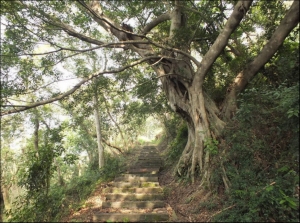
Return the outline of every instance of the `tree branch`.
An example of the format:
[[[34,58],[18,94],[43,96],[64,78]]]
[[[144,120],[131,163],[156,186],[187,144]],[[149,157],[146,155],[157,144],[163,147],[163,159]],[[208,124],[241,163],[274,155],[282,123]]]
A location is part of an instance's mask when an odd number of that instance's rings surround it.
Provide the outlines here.
[[[118,73],[124,70],[142,63],[146,61],[159,58],[160,57],[154,56],[150,56],[152,57],[147,57],[136,61],[120,68],[114,70],[108,71],[104,71],[90,75],[89,77],[85,78],[76,85],[73,88],[66,92],[55,97],[51,98],[47,100],[41,101],[27,105],[25,105],[21,108],[4,111],[1,111],[0,116],[16,113],[33,108],[60,100],[72,94],[84,84],[96,77],[105,74],[114,73]],[[22,105],[18,105],[14,107],[21,106]]]
[[[108,146],[118,150],[119,152],[123,154],[123,150],[122,152],[121,148],[111,144],[104,139],[102,137],[102,142],[103,142]]]
[[[169,13],[164,13],[166,14],[163,14],[159,16],[154,19],[149,23],[146,25],[142,31],[142,34],[145,35],[151,31],[154,27],[163,22],[171,19],[171,17]]]
[[[227,94],[224,100],[222,107],[222,115],[225,119],[229,120],[236,109],[236,98],[239,93],[244,90],[249,82],[257,73],[262,66],[263,66],[271,59],[278,49],[283,43],[285,39],[294,28],[298,25],[299,21],[299,1],[294,1],[292,5],[266,45],[263,48],[256,58],[246,66],[246,68],[239,73],[230,86]]]
[[[105,107],[109,116],[112,121],[117,127],[120,133],[121,137],[124,142],[125,146],[127,146],[127,144],[124,137],[123,133],[120,127],[116,121],[115,121],[110,112],[108,106],[107,100],[105,96],[103,95],[102,95],[104,99]]]
[[[91,1],[88,5],[82,1],[81,0],[77,0],[78,3],[83,6],[92,17],[94,20],[96,22],[108,32],[116,37],[121,41],[127,40],[130,37],[131,40],[136,40],[140,41],[142,39],[148,39],[145,35],[137,34],[124,29],[107,17],[104,14],[101,7],[100,3],[97,1]],[[137,49],[141,49],[145,50],[146,47],[147,49],[147,45],[143,45],[141,46],[136,43],[130,47],[133,50],[137,51]]]
[[[231,15],[226,23],[224,28],[217,38],[213,45],[211,46],[209,50],[203,58],[201,62],[201,64],[196,73],[193,83],[194,86],[202,86],[203,81],[205,76],[210,68],[217,58],[221,53],[226,46],[228,42],[228,40],[230,36],[235,30],[248,10],[249,10],[252,0],[246,1],[240,0],[236,5]]]
[[[23,2],[18,1],[14,2],[28,9],[29,9],[33,10],[35,13],[39,13],[42,16],[46,18],[48,20],[46,20],[41,17],[38,18],[42,19],[45,22],[57,27],[61,28],[64,31],[69,35],[77,38],[82,40],[86,42],[92,43],[97,45],[101,45],[105,43],[103,42],[92,38],[77,32],[69,25],[62,22],[57,18],[49,15],[41,10],[31,5],[28,5]]]
[[[88,5],[82,1],[81,0],[77,0],[78,3],[83,6],[92,17],[94,20],[96,22],[107,31],[115,36],[119,39],[122,39],[122,35],[124,32],[129,34],[133,34],[132,33],[120,28],[120,26],[116,24],[111,20],[107,17],[105,16],[103,12],[100,4],[96,1],[91,1]]]

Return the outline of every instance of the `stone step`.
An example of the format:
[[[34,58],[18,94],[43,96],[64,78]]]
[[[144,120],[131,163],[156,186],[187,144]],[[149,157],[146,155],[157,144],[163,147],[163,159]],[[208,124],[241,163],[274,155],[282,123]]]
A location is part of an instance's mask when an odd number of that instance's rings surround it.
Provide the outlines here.
[[[142,155],[138,156],[138,159],[150,160],[153,159],[162,159],[158,156],[153,154],[140,154]]]
[[[153,159],[151,158],[156,159],[160,159],[161,158],[158,154],[154,153],[141,153],[138,157],[138,158]]]
[[[132,174],[128,173],[124,173],[120,175],[120,177],[124,177],[123,176],[131,178],[136,177],[158,177],[158,174],[154,173],[156,174],[150,173],[138,173]]]
[[[105,193],[138,193],[146,193],[144,194],[151,193],[162,193],[163,191],[161,187],[146,187],[142,188],[130,187],[125,188],[111,187],[107,187],[109,188],[104,188],[103,191]]]
[[[150,160],[153,159],[162,159],[160,157],[153,154],[143,154],[139,156],[138,155],[138,159]]]
[[[150,172],[148,171],[146,171],[142,170],[141,172],[140,168],[138,169],[137,169],[133,167],[129,168],[128,168],[126,172],[123,173],[126,174],[141,175],[145,175],[158,176],[158,169],[157,167],[155,172],[154,170]],[[153,169],[152,167],[151,169]]]
[[[126,182],[131,182],[135,181],[144,182],[157,182],[158,180],[158,176],[140,176],[129,174],[125,174],[115,178],[115,182],[123,181]]]
[[[158,150],[155,148],[144,148],[140,150],[141,152],[146,151],[153,151],[157,152]]]
[[[161,158],[156,156],[152,156],[146,155],[148,156],[142,156],[138,157],[138,159],[143,160],[161,160]]]
[[[130,171],[135,171],[133,172],[129,172],[132,173],[150,173],[154,172],[153,173],[157,172],[158,173],[160,168],[157,166],[137,166],[135,167],[139,169],[130,169]],[[149,170],[150,169],[152,170]]]
[[[150,165],[160,167],[161,165],[161,164],[154,162],[147,162],[140,161],[136,162],[136,165],[134,166],[143,166]]]
[[[140,160],[141,159],[137,160],[137,163],[153,163],[161,165],[162,161],[158,160],[144,160],[142,159]]]
[[[128,173],[133,174],[145,173],[152,174],[157,174],[159,172],[159,168],[141,168],[135,167],[130,169],[129,168]]]
[[[122,182],[113,182],[112,185],[114,187],[120,187],[118,188],[123,187],[127,188],[130,187],[157,187],[159,186],[159,182],[141,182],[137,181],[129,182],[124,182],[120,181]]]
[[[162,159],[158,156],[153,156],[155,155],[152,156],[149,155],[145,156],[139,156],[138,159],[145,160],[160,160]]]
[[[127,208],[132,210],[141,209],[149,209],[164,208],[166,204],[165,203],[164,201],[156,200],[154,201],[103,201],[102,204],[102,208]]]
[[[142,159],[138,159],[137,162],[144,162],[148,163],[146,162],[151,163],[160,163],[163,161],[159,160],[153,160],[147,159],[149,160]]]
[[[135,163],[129,166],[126,172],[116,178],[110,187],[103,189],[106,200],[102,202],[102,213],[93,213],[93,221],[128,222],[146,222],[169,221],[169,215],[166,209],[166,205],[162,188],[159,186],[158,177],[158,173],[163,161],[159,155],[155,146],[145,146],[140,152],[139,156]]]
[[[159,163],[162,161],[157,159],[150,160],[152,159],[139,159],[136,161],[141,162],[148,162],[155,163]]]
[[[146,165],[141,164],[137,164],[135,167],[135,168],[146,169],[151,169],[149,168],[155,169],[153,168],[159,169],[160,167],[160,165],[150,165],[144,164]]]
[[[136,166],[136,168],[143,169],[152,169],[156,168],[158,171],[160,167],[159,165],[142,165],[140,164]]]
[[[134,194],[130,193],[107,193],[106,195],[105,193],[106,200],[109,201],[113,200],[116,201],[150,201],[159,200],[163,200],[164,198],[162,193],[153,194],[137,193]]]
[[[162,213],[101,213],[93,214],[93,221],[100,221],[127,222],[148,222],[167,221],[169,218],[167,211]]]
[[[146,160],[144,161],[148,160],[161,161],[161,158],[159,157],[152,157],[146,156],[148,157],[139,157],[138,160]]]

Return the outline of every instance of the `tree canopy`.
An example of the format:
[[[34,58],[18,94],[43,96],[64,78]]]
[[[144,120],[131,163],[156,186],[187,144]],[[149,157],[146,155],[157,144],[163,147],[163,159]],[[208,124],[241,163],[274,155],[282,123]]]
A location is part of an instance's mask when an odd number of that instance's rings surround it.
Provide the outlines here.
[[[1,1],[1,141],[5,142],[6,151],[12,136],[20,136],[27,130],[22,126],[25,122],[31,126],[31,137],[25,144],[29,147],[26,176],[21,182],[32,191],[48,190],[51,178],[63,161],[76,164],[75,154],[86,151],[92,167],[96,158],[94,147],[98,146],[100,155],[102,142],[119,153],[136,139],[137,133],[148,115],[154,114],[172,123],[167,117],[171,110],[186,123],[179,127],[176,139],[172,145],[177,148],[171,157],[178,158],[174,173],[181,177],[186,176],[193,182],[199,176],[201,189],[213,190],[216,174],[228,192],[231,186],[238,192],[242,186],[231,182],[243,181],[242,174],[234,175],[237,166],[246,167],[231,160],[240,151],[240,157],[248,161],[275,151],[273,160],[266,159],[257,163],[267,169],[271,166],[282,165],[274,175],[284,173],[288,168],[281,163],[281,155],[294,159],[296,125],[288,129],[288,125],[300,115],[297,95],[299,84],[299,1],[242,1],[222,0],[180,1],[142,0],[130,1],[114,0],[38,1]],[[280,131],[290,141],[282,140],[276,144],[287,148],[287,153],[279,152],[271,139]],[[285,207],[295,209],[294,201],[289,200],[289,192],[277,187],[284,195],[280,204],[290,204]],[[267,125],[269,134],[265,140],[259,138],[263,122]],[[8,179],[13,179],[14,170],[6,165]],[[5,151],[5,157],[14,163],[13,153]],[[119,146],[111,144],[111,137],[118,138]],[[269,145],[261,152],[261,148],[264,143]],[[64,115],[73,119],[62,121]],[[97,131],[90,129],[92,125],[97,125]],[[296,171],[289,171],[289,178]],[[67,130],[69,135],[63,139]],[[254,116],[261,122],[256,123]],[[252,128],[256,124],[259,130]],[[44,169],[42,162],[47,164]],[[274,117],[274,123],[269,117]],[[38,176],[38,182],[33,179]]]
[[[107,102],[114,100],[114,110],[126,107],[142,114],[153,112],[164,112],[169,107],[186,121],[188,130],[188,139],[177,166],[177,174],[191,176],[192,180],[198,175],[203,179],[201,184],[210,187],[212,169],[211,162],[211,149],[215,147],[225,126],[235,115],[238,108],[238,96],[250,85],[262,86],[266,84],[277,86],[284,82],[293,87],[299,79],[297,54],[299,37],[299,2],[279,1],[147,1],[23,1],[1,1],[1,94],[1,116],[17,113],[57,101],[66,101],[69,110],[76,110],[76,105],[83,104],[86,114],[91,113],[93,93],[93,80],[97,79],[99,99],[106,103],[106,108],[110,108]],[[55,87],[57,82],[74,78],[79,81],[65,89]],[[226,174],[224,171],[224,184],[228,185]],[[131,117],[127,116],[123,123],[131,121]],[[136,103],[138,97],[144,103]],[[114,95],[124,95],[118,99]],[[124,92],[131,92],[126,97]]]

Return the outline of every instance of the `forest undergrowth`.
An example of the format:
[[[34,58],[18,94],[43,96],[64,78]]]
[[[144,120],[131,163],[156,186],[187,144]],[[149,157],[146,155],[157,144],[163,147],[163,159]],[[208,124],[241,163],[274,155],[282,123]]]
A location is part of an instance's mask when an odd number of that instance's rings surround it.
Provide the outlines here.
[[[176,162],[182,151],[186,142],[187,129],[184,123],[173,127],[178,130],[173,140],[169,143],[164,155],[167,161],[162,174],[161,179],[168,201],[181,221],[220,222],[299,222],[299,84],[288,86],[283,84],[277,88],[266,88],[262,91],[254,88],[245,91],[239,102],[239,109],[235,118],[227,125],[219,142],[218,149],[212,158],[216,171],[212,178],[212,187],[203,192],[195,185],[191,184],[191,180],[188,176],[179,178],[174,171],[176,166]],[[227,190],[221,175],[225,170],[230,184]],[[220,166],[221,161],[224,166],[224,171]],[[166,144],[160,148],[166,148]]]

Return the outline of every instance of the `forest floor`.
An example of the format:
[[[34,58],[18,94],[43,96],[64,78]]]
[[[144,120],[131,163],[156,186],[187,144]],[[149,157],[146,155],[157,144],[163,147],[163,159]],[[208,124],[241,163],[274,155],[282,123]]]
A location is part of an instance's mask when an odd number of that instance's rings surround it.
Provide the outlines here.
[[[173,174],[174,165],[165,165],[159,173],[159,182],[164,192],[168,210],[172,215],[171,221],[178,222],[209,222],[214,214],[216,214],[221,207],[212,206],[212,196],[208,193],[199,193],[199,182],[197,181],[193,184],[188,181],[180,181]],[[101,208],[104,197],[103,189],[110,186],[113,182],[99,183],[89,197],[81,207],[75,211],[71,211],[70,214],[62,219],[63,222],[93,222],[93,213],[98,212],[109,212],[109,210]],[[126,163],[129,165],[137,159],[138,152],[133,150],[126,154]],[[167,142],[163,142],[157,146],[159,152],[165,161]]]
[[[176,163],[174,164],[168,164],[164,166],[160,172],[159,179],[160,186],[164,189],[166,196],[166,201],[167,205],[171,207],[176,214],[176,222],[209,222],[213,215],[217,214],[221,208],[220,204],[216,206],[214,198],[209,192],[201,191],[200,193],[199,186],[199,180],[195,178],[195,183],[193,184],[189,181],[181,180],[173,174]],[[167,142],[166,141],[157,146],[164,160],[166,160],[166,154]]]

